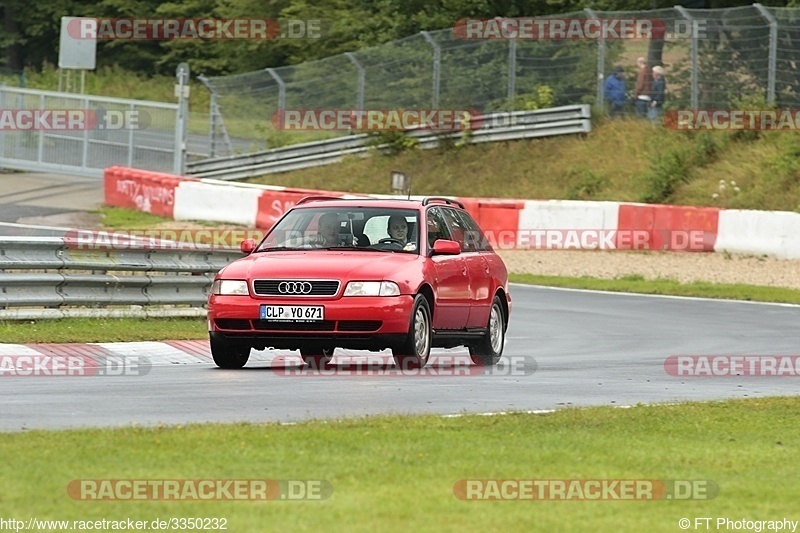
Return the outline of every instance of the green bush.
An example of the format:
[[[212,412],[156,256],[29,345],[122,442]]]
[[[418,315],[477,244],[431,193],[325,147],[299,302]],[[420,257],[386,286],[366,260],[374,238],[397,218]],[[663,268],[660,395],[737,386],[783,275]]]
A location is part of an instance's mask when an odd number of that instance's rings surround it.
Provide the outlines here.
[[[405,151],[416,148],[419,143],[417,139],[407,136],[405,132],[401,130],[384,130],[370,133],[366,145],[370,147],[377,147],[383,145],[387,145],[382,152],[385,155],[396,155]]]

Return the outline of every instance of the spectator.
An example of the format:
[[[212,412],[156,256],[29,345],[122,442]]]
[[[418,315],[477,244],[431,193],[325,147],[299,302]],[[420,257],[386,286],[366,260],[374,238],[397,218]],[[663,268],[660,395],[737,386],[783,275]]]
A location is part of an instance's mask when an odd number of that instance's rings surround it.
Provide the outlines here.
[[[666,88],[666,82],[663,76],[663,68],[660,66],[656,66],[652,68],[653,74],[653,81],[651,93],[651,98],[652,98],[648,112],[648,118],[655,124],[659,123],[661,111],[664,105]]]
[[[648,115],[648,110],[651,100],[651,91],[653,79],[651,71],[644,57],[639,57],[637,60],[638,73],[634,90],[634,104],[637,117],[645,119]]]
[[[623,68],[620,66],[615,66],[605,82],[604,89],[605,99],[610,104],[610,117],[620,117],[624,112],[624,108],[626,101],[626,87],[623,75]]]

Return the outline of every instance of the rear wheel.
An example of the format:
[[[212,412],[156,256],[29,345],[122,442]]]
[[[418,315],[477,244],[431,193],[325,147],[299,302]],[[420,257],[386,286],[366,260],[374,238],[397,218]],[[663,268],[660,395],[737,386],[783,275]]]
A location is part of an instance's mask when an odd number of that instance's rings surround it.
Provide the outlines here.
[[[243,344],[214,336],[210,336],[210,346],[213,359],[216,365],[221,368],[228,369],[238,369],[244,367],[249,358],[251,348],[249,344]]]
[[[307,347],[300,348],[301,357],[306,365],[312,368],[322,368],[330,362],[335,348],[331,347],[311,346]]]
[[[499,296],[495,296],[491,308],[486,332],[479,342],[469,346],[470,357],[474,364],[484,366],[488,366],[495,365],[499,360],[502,354],[504,345],[506,328],[505,317]]]
[[[424,367],[428,362],[430,354],[432,333],[430,308],[426,298],[421,294],[416,296],[413,308],[411,321],[406,339],[401,345],[392,348],[393,355],[396,362],[402,369]]]

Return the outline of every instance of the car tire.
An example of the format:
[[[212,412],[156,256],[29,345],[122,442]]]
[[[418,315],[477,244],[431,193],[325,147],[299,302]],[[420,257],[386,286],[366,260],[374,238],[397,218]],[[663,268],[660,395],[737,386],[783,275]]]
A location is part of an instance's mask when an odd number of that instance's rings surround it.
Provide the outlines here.
[[[472,362],[477,365],[484,366],[496,365],[502,355],[505,339],[506,321],[500,297],[496,295],[492,303],[486,332],[479,342],[469,346],[469,350]]]
[[[250,345],[234,342],[216,337],[211,335],[210,342],[211,354],[216,365],[221,368],[226,369],[239,369],[245,366],[249,358],[251,349]]]
[[[331,347],[309,346],[300,349],[301,357],[306,365],[314,369],[320,369],[328,365],[332,358],[335,348]]]
[[[412,311],[410,324],[406,339],[402,344],[392,348],[393,355],[396,363],[403,369],[422,368],[428,363],[430,354],[432,337],[431,316],[430,307],[426,298],[419,293],[415,299]]]

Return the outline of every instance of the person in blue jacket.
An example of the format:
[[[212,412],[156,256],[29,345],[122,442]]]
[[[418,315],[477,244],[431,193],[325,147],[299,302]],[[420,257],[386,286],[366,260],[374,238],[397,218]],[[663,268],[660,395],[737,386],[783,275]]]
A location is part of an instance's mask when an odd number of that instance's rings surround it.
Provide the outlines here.
[[[620,66],[615,66],[612,71],[605,81],[604,90],[605,98],[609,105],[610,117],[618,117],[623,115],[626,102],[626,89],[625,80],[623,76],[623,68]]]

